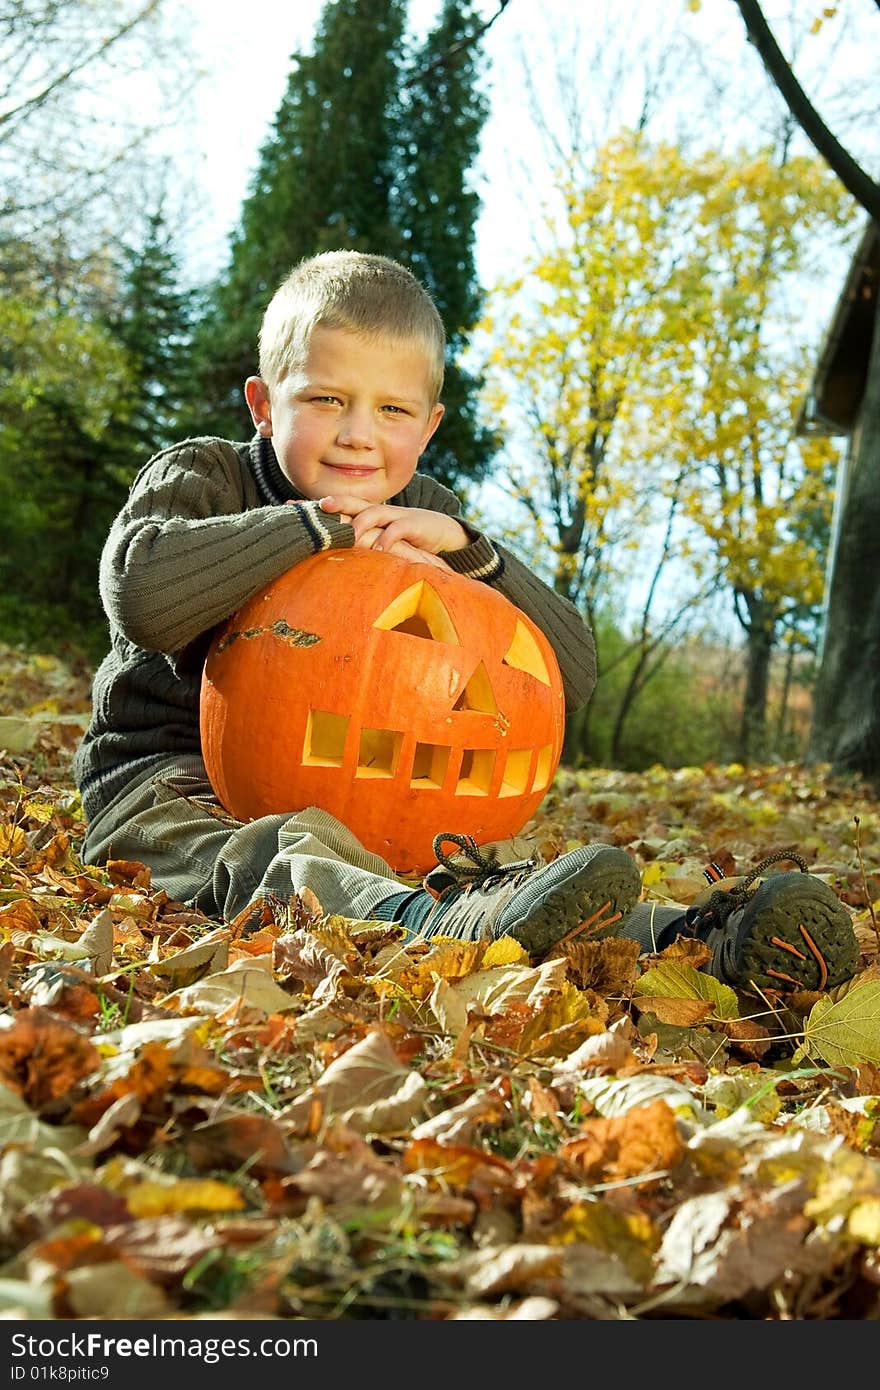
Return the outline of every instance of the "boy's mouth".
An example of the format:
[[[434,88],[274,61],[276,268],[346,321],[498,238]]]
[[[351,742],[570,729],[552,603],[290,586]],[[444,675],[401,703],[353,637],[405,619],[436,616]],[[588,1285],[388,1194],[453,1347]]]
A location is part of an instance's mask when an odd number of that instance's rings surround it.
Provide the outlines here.
[[[379,471],[375,465],[347,463],[349,464],[333,463],[325,463],[324,466],[332,470],[346,475],[362,477],[371,475]]]

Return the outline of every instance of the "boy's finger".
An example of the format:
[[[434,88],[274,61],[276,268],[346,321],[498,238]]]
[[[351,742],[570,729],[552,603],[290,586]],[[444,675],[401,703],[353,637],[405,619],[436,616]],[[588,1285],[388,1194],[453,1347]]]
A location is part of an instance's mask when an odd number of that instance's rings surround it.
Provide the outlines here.
[[[355,516],[369,507],[375,506],[376,504],[352,495],[332,495],[319,499],[319,505],[322,510],[329,512],[342,512],[350,516]]]

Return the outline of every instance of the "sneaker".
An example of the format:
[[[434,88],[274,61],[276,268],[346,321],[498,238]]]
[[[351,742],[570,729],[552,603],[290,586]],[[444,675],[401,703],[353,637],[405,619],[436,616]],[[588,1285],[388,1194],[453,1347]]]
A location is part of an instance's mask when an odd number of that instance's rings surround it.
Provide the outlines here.
[[[806,862],[797,854],[779,853],[767,857],[744,879],[721,879],[687,911],[684,932],[705,942],[713,951],[713,959],[706,967],[706,972],[735,987],[745,989],[756,986],[781,991],[830,989],[849,980],[857,971],[859,949],[850,915],[833,890],[822,880],[810,874]],[[800,872],[778,872],[757,882],[771,864],[785,860],[796,864]]]
[[[471,940],[511,936],[532,955],[542,955],[553,946],[582,934],[592,939],[613,934],[640,896],[641,878],[636,862],[624,850],[601,843],[583,846],[547,864],[531,858],[501,862],[501,857],[477,846],[473,838],[449,834],[436,836],[433,847],[439,865],[426,876],[425,888],[438,895],[419,931],[420,935],[441,935]],[[447,843],[457,844],[460,854],[448,855],[443,847]]]

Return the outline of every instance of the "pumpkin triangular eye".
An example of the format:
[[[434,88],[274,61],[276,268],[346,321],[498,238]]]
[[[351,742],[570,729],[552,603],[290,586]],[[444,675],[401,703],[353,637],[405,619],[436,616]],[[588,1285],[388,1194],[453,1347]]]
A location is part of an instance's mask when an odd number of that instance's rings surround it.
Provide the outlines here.
[[[378,617],[372,626],[385,630],[402,632],[420,637],[458,645],[459,639],[450,616],[435,590],[424,581],[419,581],[398,595]]]
[[[547,686],[551,685],[551,678],[544,658],[534,637],[522,621],[518,619],[511,644],[503,659],[503,663],[530,674]]]
[[[468,710],[491,714],[495,714],[499,711],[485,665],[481,661],[459,695],[453,706],[454,711]]]

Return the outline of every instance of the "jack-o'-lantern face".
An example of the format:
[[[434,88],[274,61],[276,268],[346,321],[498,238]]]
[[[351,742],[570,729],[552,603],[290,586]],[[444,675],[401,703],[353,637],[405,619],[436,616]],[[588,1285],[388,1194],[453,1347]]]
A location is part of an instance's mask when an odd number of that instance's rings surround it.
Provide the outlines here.
[[[336,816],[399,874],[420,874],[433,865],[433,836],[446,832],[472,835],[480,844],[517,834],[539,804],[558,766],[564,729],[564,697],[556,658],[545,636],[526,615],[490,587],[444,570],[367,550],[327,551],[297,565],[243,606],[215,636],[205,665],[201,703],[202,746],[208,774],[219,800],[241,821],[316,805]]]

